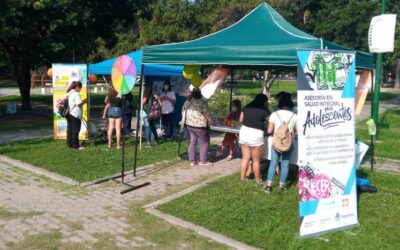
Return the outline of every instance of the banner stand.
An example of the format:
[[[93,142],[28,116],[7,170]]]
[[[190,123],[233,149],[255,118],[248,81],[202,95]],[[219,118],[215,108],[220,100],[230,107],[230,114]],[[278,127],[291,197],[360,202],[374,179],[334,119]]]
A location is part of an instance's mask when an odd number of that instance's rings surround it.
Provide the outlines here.
[[[358,165],[355,153],[355,53],[350,51],[320,50],[308,49],[297,49],[298,65],[297,87],[298,117],[299,175],[298,187],[299,197],[300,238],[316,236],[329,232],[342,230],[358,226],[358,205],[356,185],[356,169]]]
[[[128,187],[127,189],[120,191],[121,195],[135,190],[145,186],[150,185],[150,182],[145,182],[141,184],[137,185],[132,185],[125,182],[125,131],[124,127],[121,135],[122,137],[121,161],[121,174],[116,176],[100,180],[94,184],[97,184],[111,180]],[[138,142],[137,144],[138,138],[138,132],[136,132],[135,148],[134,155],[134,159],[133,176],[136,177],[137,156]],[[143,90],[142,86],[143,82],[144,64],[142,64],[141,69],[141,74],[139,90],[139,96],[141,96]],[[137,127],[136,131],[138,131],[138,129],[140,122],[140,112],[138,112],[137,123]],[[125,97],[126,96],[122,95],[122,100],[123,106],[125,103]],[[138,105],[140,107],[141,100],[140,99],[142,98],[139,98]],[[121,178],[121,180],[117,179]]]
[[[298,237],[299,239],[303,239],[316,238],[321,237],[326,234],[329,233],[337,232],[351,229],[359,226],[359,224],[356,224],[352,225],[346,226],[339,228],[337,228],[329,230],[319,233],[312,234],[303,236],[302,237],[299,232]]]

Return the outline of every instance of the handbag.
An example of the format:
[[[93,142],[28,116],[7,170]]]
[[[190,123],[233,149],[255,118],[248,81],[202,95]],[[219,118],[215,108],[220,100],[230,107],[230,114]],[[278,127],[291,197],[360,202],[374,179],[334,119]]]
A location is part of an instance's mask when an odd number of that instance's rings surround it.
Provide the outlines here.
[[[184,129],[186,126],[186,114],[188,109],[192,103],[193,102],[192,100],[184,110],[184,112],[182,112],[182,118],[180,122],[180,132],[182,133]]]

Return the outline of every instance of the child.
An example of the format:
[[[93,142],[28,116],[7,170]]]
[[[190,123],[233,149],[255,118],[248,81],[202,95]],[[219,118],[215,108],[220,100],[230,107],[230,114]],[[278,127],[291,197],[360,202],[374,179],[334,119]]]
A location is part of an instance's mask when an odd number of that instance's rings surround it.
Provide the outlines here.
[[[225,148],[227,145],[229,148],[229,156],[225,159],[229,161],[232,160],[234,148],[234,144],[237,137],[235,134],[231,133],[226,133],[222,142],[222,144],[218,153],[217,152],[217,156],[222,156]],[[228,126],[233,126],[234,122],[238,122],[239,120],[240,115],[241,111],[241,103],[239,100],[235,100],[233,101],[232,102],[232,106],[231,111],[225,119],[224,124]]]

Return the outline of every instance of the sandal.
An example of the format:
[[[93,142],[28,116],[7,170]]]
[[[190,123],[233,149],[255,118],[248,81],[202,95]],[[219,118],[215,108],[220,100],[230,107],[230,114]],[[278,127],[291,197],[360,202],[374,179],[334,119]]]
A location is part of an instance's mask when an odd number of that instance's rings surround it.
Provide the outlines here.
[[[261,180],[262,181],[256,182],[255,181],[255,185],[260,187],[264,187],[262,188],[266,187],[266,182],[265,182]]]
[[[250,180],[247,178],[243,178],[245,179],[241,179],[240,182],[242,184],[244,184],[248,182]]]

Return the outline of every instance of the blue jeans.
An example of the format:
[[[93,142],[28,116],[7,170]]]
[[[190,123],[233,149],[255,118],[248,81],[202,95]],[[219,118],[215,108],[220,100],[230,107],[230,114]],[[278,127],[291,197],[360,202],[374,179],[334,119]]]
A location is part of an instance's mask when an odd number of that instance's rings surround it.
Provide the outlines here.
[[[151,143],[151,134],[153,133],[154,138],[157,143],[159,142],[159,140],[156,129],[156,120],[149,120],[147,116],[141,119],[144,119],[142,120],[144,125],[146,141],[146,144],[150,145]]]
[[[147,115],[146,117],[142,117],[142,119],[145,131],[146,142],[147,142],[146,144],[150,145],[151,143],[151,130],[149,122]]]
[[[278,153],[273,147],[271,150],[271,159],[270,164],[268,170],[268,176],[267,181],[271,183],[272,183],[273,180],[275,176],[275,169],[279,162],[280,162],[281,171],[280,174],[280,185],[284,185],[287,179],[289,170],[290,156],[291,156],[292,148],[287,152],[283,153]]]

